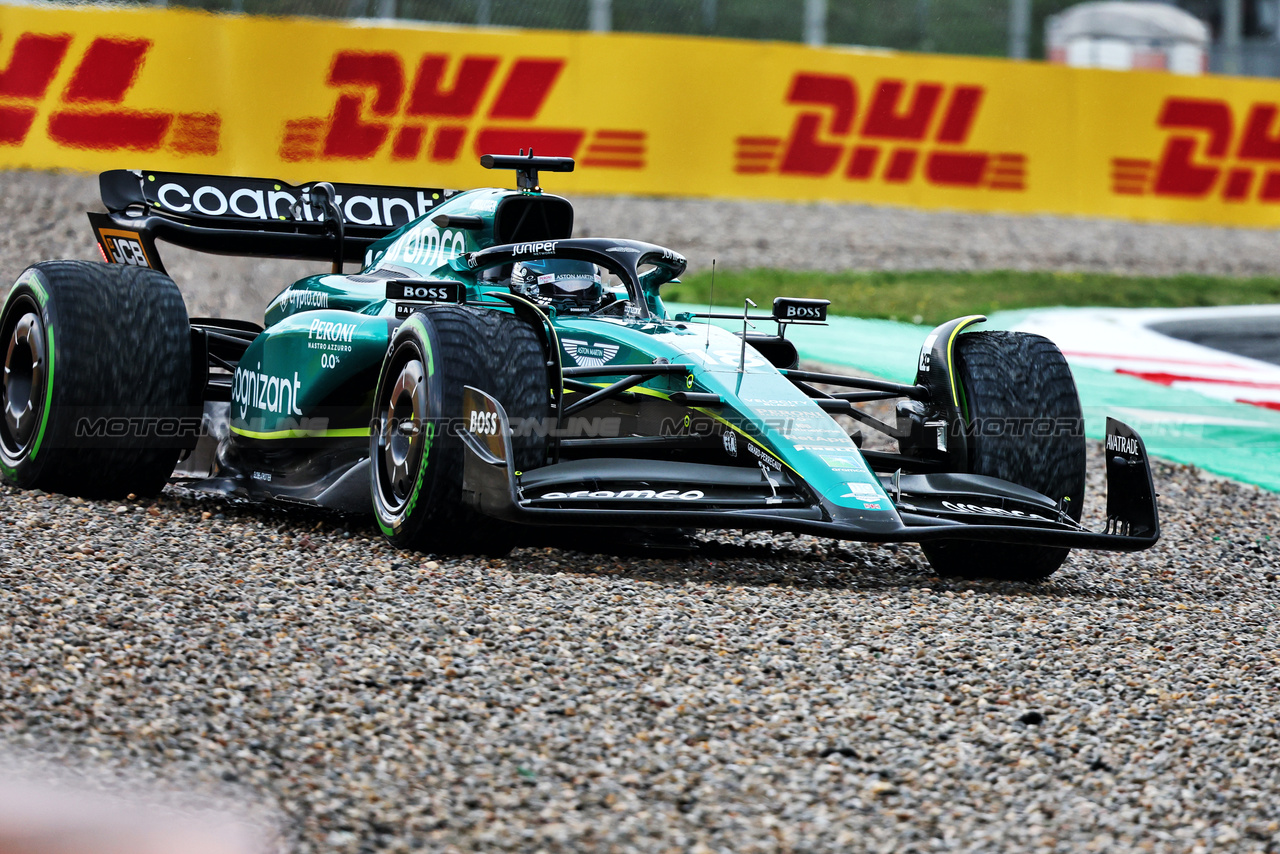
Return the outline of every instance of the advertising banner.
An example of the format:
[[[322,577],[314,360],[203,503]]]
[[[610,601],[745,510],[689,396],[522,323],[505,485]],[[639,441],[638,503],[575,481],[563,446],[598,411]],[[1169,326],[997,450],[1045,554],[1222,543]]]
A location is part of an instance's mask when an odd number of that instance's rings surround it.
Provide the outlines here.
[[[479,154],[526,151],[577,158],[577,172],[554,177],[554,191],[851,202],[972,211],[1040,213],[1259,226],[1280,224],[1280,84],[1266,80],[1075,69],[1045,64],[685,37],[458,28],[409,24],[259,18],[176,10],[0,6],[0,168],[100,170],[136,168],[259,176],[297,183],[315,180],[462,188],[504,181],[478,167]]]

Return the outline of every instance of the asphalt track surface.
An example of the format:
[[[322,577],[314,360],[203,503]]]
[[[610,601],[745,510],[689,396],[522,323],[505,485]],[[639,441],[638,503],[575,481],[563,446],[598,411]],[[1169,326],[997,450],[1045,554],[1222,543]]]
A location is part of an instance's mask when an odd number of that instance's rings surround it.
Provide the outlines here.
[[[1171,337],[1241,356],[1280,365],[1280,316],[1265,316],[1252,318],[1212,319],[1201,318],[1187,321],[1174,321],[1151,325],[1153,330]]]
[[[1280,654],[1276,634],[1279,498],[1184,466],[1157,464],[1164,536],[1157,548],[1135,555],[1079,553],[1040,587],[936,578],[915,547],[874,547],[793,536],[704,534],[690,553],[657,554],[549,537],[498,560],[436,558],[391,550],[363,520],[211,501],[171,491],[159,499],[102,503],[0,488],[0,746],[30,768],[72,768],[82,787],[117,788],[121,779],[180,790],[175,802],[230,804],[260,836],[234,850],[369,851],[1274,851],[1280,848]],[[0,174],[0,266],[12,275],[40,248],[84,258],[83,178]],[[289,266],[211,258],[176,268],[190,307],[260,307]],[[1102,524],[1101,452],[1093,445],[1086,519]],[[712,245],[718,235],[704,230],[689,239]],[[690,215],[675,202],[667,220]]]

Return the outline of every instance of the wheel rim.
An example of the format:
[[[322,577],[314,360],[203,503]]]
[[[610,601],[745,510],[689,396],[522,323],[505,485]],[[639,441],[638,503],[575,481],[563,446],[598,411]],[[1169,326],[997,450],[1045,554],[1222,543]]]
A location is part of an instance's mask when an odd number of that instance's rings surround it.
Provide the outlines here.
[[[390,506],[397,511],[403,507],[411,495],[422,461],[423,454],[429,448],[429,435],[426,429],[426,407],[427,393],[423,363],[417,358],[410,358],[401,367],[390,387],[390,391],[382,409],[376,464],[381,491]]]
[[[7,456],[18,457],[27,452],[36,435],[44,404],[44,391],[47,363],[47,352],[43,327],[35,310],[26,310],[9,329],[5,342],[3,381],[0,387],[0,405],[3,409],[3,419],[0,423],[0,439]]]

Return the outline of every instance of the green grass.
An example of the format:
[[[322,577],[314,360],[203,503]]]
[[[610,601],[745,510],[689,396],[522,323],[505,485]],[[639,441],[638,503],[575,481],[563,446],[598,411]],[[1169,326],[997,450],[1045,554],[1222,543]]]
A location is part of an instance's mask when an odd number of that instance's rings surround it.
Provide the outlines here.
[[[1270,303],[1280,303],[1280,277],[1235,278],[1188,275],[1162,278],[1083,273],[1020,272],[1010,271],[970,272],[921,271],[913,272],[826,273],[763,269],[716,273],[714,301],[719,306],[739,306],[746,296],[765,309],[776,296],[825,298],[831,301],[830,314],[896,320],[933,325],[958,316],[1046,306],[1150,307],[1190,307]],[[699,304],[708,302],[711,274],[698,273],[663,288],[664,300]]]

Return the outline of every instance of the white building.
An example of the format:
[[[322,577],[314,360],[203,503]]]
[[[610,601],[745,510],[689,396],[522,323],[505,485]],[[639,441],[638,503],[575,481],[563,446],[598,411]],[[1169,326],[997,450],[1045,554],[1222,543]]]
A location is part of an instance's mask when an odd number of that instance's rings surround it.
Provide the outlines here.
[[[1049,61],[1072,66],[1128,70],[1132,69],[1159,70],[1192,75],[1204,73],[1208,67],[1208,52],[1211,38],[1208,26],[1196,17],[1174,6],[1156,2],[1129,2],[1125,0],[1103,0],[1077,4],[1047,19],[1046,40]]]

